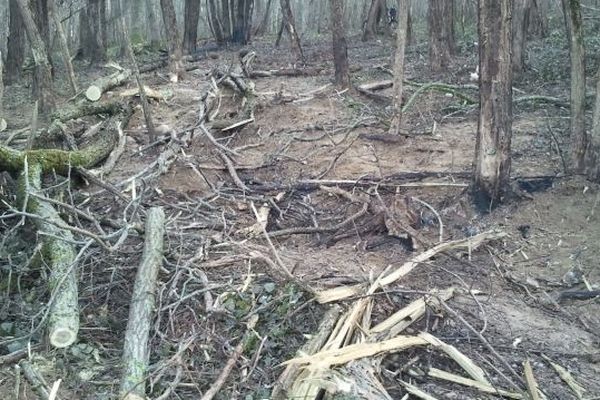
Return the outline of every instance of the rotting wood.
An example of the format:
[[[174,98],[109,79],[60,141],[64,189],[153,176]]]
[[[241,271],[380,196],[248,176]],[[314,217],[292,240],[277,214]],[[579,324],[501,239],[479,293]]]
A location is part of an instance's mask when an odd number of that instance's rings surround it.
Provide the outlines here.
[[[159,207],[153,207],[148,210],[145,228],[145,240],[142,260],[137,271],[132,295],[128,321],[125,335],[123,355],[124,371],[121,379],[120,392],[120,398],[131,400],[146,399],[145,382],[149,359],[148,339],[155,305],[155,294],[159,269],[162,263],[165,227],[165,215],[163,209]]]

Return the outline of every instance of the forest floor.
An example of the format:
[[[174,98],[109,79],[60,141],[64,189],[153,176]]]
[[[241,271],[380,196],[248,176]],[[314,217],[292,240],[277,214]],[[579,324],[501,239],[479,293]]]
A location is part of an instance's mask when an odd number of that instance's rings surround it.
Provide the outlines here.
[[[462,291],[446,303],[482,335],[497,352],[496,356],[464,322],[442,309],[429,311],[406,332],[427,331],[463,352],[486,371],[492,384],[509,389],[512,377],[502,359],[519,373],[529,359],[539,386],[549,399],[577,398],[543,356],[566,368],[586,390],[585,399],[600,397],[600,303],[596,300],[576,300],[560,294],[570,290],[586,290],[585,281],[598,290],[600,283],[600,188],[579,177],[564,176],[560,152],[567,153],[569,109],[546,104],[519,104],[514,107],[512,174],[517,195],[488,214],[473,207],[468,190],[477,130],[477,107],[465,105],[454,96],[434,91],[422,93],[403,117],[404,136],[388,137],[389,104],[354,92],[338,92],[331,84],[332,68],[328,38],[304,45],[308,65],[323,71],[312,76],[254,78],[258,99],[254,122],[233,134],[217,137],[220,143],[240,153],[234,160],[239,178],[251,189],[247,194],[238,189],[209,141],[200,132],[157,179],[137,181],[136,194],[141,200],[131,209],[103,189],[79,182],[71,193],[72,202],[94,215],[140,222],[148,205],[162,205],[167,215],[165,263],[160,275],[156,320],[151,339],[151,398],[159,397],[174,382],[175,393],[165,398],[198,399],[216,379],[237,344],[242,340],[250,316],[258,316],[253,345],[248,346],[226,381],[218,399],[267,399],[285,363],[315,333],[328,304],[319,305],[302,287],[318,290],[373,280],[387,268],[399,266],[423,250],[411,248],[409,241],[392,238],[373,213],[363,214],[341,229],[272,238],[277,256],[261,235],[246,234],[256,221],[253,208],[271,204],[267,232],[294,227],[334,226],[359,212],[360,206],[322,186],[339,186],[357,196],[365,194],[382,202],[387,208],[415,216],[414,227],[433,244],[439,242],[440,224],[431,206],[443,223],[443,241],[460,239],[492,229],[503,231],[509,236],[453,257],[438,256],[420,265],[375,298],[373,312],[376,323],[431,290],[455,286]],[[118,390],[120,358],[134,276],[142,254],[143,236],[132,232],[118,251],[111,253],[93,245],[83,257],[80,272],[81,329],[78,343],[65,351],[38,348],[35,364],[48,383],[62,378],[62,399],[112,399]],[[219,51],[216,58],[206,57],[180,83],[169,83],[164,69],[143,76],[147,85],[164,93],[167,99],[150,104],[157,124],[166,124],[179,133],[195,125],[200,98],[210,85],[207,76],[214,66],[235,64],[237,51]],[[378,378],[395,400],[404,394],[403,381],[410,381],[437,399],[495,398],[470,388],[431,378],[414,378],[407,369],[426,371],[431,366],[459,373],[460,368],[448,358],[425,348],[415,348],[382,358],[377,365]],[[20,290],[7,294],[0,321],[13,324],[25,334],[40,318],[32,317],[48,299],[43,268],[20,271]],[[105,181],[118,185],[151,165],[166,143],[140,153],[148,138],[139,106],[124,133],[128,134],[126,152]],[[355,84],[390,79],[391,44],[386,40],[365,44],[353,37],[349,51]],[[425,48],[415,47],[407,55],[406,79],[412,82],[466,85],[477,61],[474,53],[457,57],[442,75],[429,73]],[[568,98],[568,80],[538,78],[541,67],[529,69],[515,84],[515,97],[535,94]],[[16,86],[7,88],[7,110],[13,129],[27,127],[30,116],[29,88]],[[271,43],[258,43],[250,48],[258,54],[253,67],[264,70],[286,68],[292,57],[288,48],[273,49]],[[16,375],[11,366],[0,369],[0,398],[14,398]],[[280,261],[295,275],[292,281],[249,254],[254,251]],[[33,250],[13,237],[10,249],[25,258]],[[224,92],[222,113],[235,112],[236,99]],[[32,387],[21,381],[20,398],[33,398]],[[108,73],[106,69],[86,70],[85,81]],[[105,96],[119,97],[121,86]],[[407,99],[417,87],[406,85]],[[299,184],[307,180],[319,180],[318,185]],[[477,91],[465,89],[467,94],[477,99]],[[2,264],[11,257],[0,254]]]

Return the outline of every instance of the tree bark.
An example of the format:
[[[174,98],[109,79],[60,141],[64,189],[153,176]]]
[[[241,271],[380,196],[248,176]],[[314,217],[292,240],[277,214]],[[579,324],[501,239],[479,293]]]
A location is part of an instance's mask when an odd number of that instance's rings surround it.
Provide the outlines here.
[[[513,17],[512,21],[513,29],[512,54],[513,74],[517,76],[522,74],[525,66],[524,55],[527,40],[527,36],[530,17],[531,0],[520,0],[513,3]]]
[[[226,41],[225,37],[226,33],[223,26],[218,14],[217,6],[215,2],[217,0],[207,0],[208,19],[210,26],[211,30],[216,41],[218,45],[223,45]]]
[[[530,24],[531,33],[541,38],[544,38],[548,36],[548,16],[547,18],[548,11],[542,0],[531,0],[530,15],[531,22]]]
[[[268,0],[265,9],[263,16],[260,23],[259,24],[255,30],[254,34],[255,36],[264,35],[267,30],[267,28],[269,21],[271,10],[271,6],[272,0]]]
[[[594,182],[600,182],[600,69],[599,67],[596,77],[596,95],[593,116],[593,121],[592,128],[586,155],[586,173],[589,179]]]
[[[384,6],[381,0],[372,0],[371,3],[365,24],[362,37],[362,41],[366,41],[373,40],[377,36],[378,30],[378,24],[382,17],[382,14],[385,14]]]
[[[330,0],[331,15],[332,23],[332,31],[333,49],[335,72],[335,83],[343,88],[349,88],[350,83],[347,44],[345,35],[343,5],[342,0]]]
[[[3,97],[4,93],[4,83],[3,78],[4,68],[2,51],[0,51],[0,132],[4,131],[7,127],[7,123],[4,117]]]
[[[62,24],[56,10],[55,0],[48,0],[48,12],[57,32],[58,37],[63,60],[64,63],[67,70],[69,81],[73,95],[74,95],[78,92],[78,88],[77,81],[72,63],[67,40],[65,33],[63,29]]]
[[[76,340],[79,328],[79,317],[77,271],[73,264],[75,260],[74,238],[70,231],[59,226],[64,224],[58,212],[51,204],[36,197],[30,197],[26,195],[27,191],[40,196],[44,195],[41,188],[42,174],[42,166],[38,163],[29,163],[26,169],[22,171],[19,181],[23,198],[28,198],[26,208],[28,212],[37,216],[32,221],[39,232],[44,232],[42,252],[46,261],[50,267],[49,288],[54,300],[51,304],[47,325],[50,344],[57,348],[69,347]]]
[[[570,102],[570,131],[571,153],[571,165],[573,172],[579,173],[583,171],[586,146],[587,142],[585,127],[585,55],[583,31],[581,12],[581,4],[580,0],[562,0],[563,9],[567,34],[569,38],[570,50],[571,75]]]
[[[398,16],[399,20],[398,22],[396,44],[394,68],[393,91],[393,101],[392,110],[393,114],[390,126],[389,134],[399,135],[402,119],[402,103],[403,87],[404,69],[405,51],[408,27],[408,14],[409,0],[399,0]]]
[[[280,0],[280,4],[282,13],[283,22],[285,29],[288,33],[290,37],[292,48],[296,61],[299,62],[304,63],[304,56],[299,37],[296,30],[294,18],[290,4],[290,0]]]
[[[453,22],[453,0],[429,0],[428,16],[429,32],[429,48],[430,66],[433,71],[438,72],[450,64],[451,55],[455,52],[455,47]]]
[[[80,28],[81,34],[81,46],[84,57],[88,59],[91,63],[99,63],[106,60],[106,51],[103,31],[105,28],[102,24],[103,9],[106,3],[102,0],[88,0],[86,9],[81,12]]]
[[[21,77],[21,70],[25,56],[25,33],[23,20],[17,4],[17,0],[9,0],[9,10],[10,14],[9,29],[9,36],[7,42],[7,52],[6,73],[7,81],[10,83],[15,82]]]
[[[156,285],[159,271],[162,264],[165,226],[165,214],[161,207],[153,207],[148,211],[145,229],[145,242],[142,260],[136,274],[130,306],[129,315],[125,337],[123,356],[124,372],[122,378],[119,398],[129,400],[146,399],[145,381],[149,360],[149,350],[148,346],[149,334],[155,308],[155,299]]]
[[[173,82],[177,82],[181,77],[184,70],[182,63],[182,52],[180,36],[177,23],[176,15],[172,0],[160,0],[164,24],[167,37],[169,57],[169,65],[171,73],[170,80]]]
[[[34,95],[38,100],[40,111],[45,114],[51,112],[54,107],[54,95],[52,89],[52,73],[47,51],[43,40],[33,18],[32,13],[26,0],[16,0],[17,2],[29,41],[35,65],[35,76],[33,88]]]
[[[154,143],[156,139],[156,131],[152,117],[149,104],[147,98],[146,91],[142,82],[138,65],[129,36],[129,33],[123,17],[120,18],[121,24],[121,28],[125,41],[126,50],[131,63],[131,67],[138,86],[140,100],[148,132],[149,144]]]
[[[89,85],[85,93],[86,98],[90,101],[94,102],[100,100],[102,94],[109,90],[113,88],[121,85],[128,81],[131,76],[131,71],[126,69],[115,73],[109,76],[103,77],[98,78]]]
[[[192,54],[196,51],[197,43],[198,25],[200,13],[200,0],[185,0],[184,23],[184,32],[183,47],[187,54]]]
[[[152,48],[158,48],[159,44],[161,40],[161,33],[160,24],[155,12],[154,5],[154,0],[146,0],[146,10],[148,18],[148,22],[150,34],[150,44]]]
[[[475,157],[474,186],[473,191],[476,204],[481,210],[488,210],[499,204],[509,189],[509,183],[511,162],[512,104],[512,73],[511,50],[512,35],[511,18],[511,0],[479,0],[478,8],[479,20],[478,26],[479,32],[480,105]]]

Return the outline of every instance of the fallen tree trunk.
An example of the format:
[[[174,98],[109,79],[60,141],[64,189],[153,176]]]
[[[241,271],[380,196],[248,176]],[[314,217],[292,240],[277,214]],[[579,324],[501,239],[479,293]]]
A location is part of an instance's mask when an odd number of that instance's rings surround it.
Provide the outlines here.
[[[74,238],[70,231],[62,228],[64,224],[57,210],[49,203],[42,200],[38,196],[44,197],[41,187],[43,169],[40,163],[26,164],[19,179],[21,196],[27,202],[26,208],[29,213],[38,216],[32,220],[38,231],[38,234],[43,233],[42,239],[43,243],[42,252],[45,261],[50,267],[49,287],[51,295],[50,312],[49,310],[47,325],[50,344],[58,348],[63,348],[69,346],[76,340],[79,327],[78,291],[75,259]],[[29,197],[28,192],[37,195]]]
[[[145,242],[142,260],[138,269],[133,290],[128,322],[125,336],[123,358],[124,370],[122,378],[119,398],[127,400],[141,400],[146,399],[145,390],[145,377],[149,361],[148,338],[155,305],[155,296],[156,284],[159,270],[162,264],[163,250],[163,238],[165,230],[165,217],[163,209],[159,207],[153,207],[148,211],[145,230]]]
[[[119,86],[123,84],[128,81],[131,75],[131,70],[125,69],[106,77],[99,78],[90,85],[87,89],[85,93],[85,97],[90,101],[94,102],[99,100],[104,93],[112,88]]]
[[[43,173],[55,171],[60,174],[67,175],[70,168],[81,167],[88,168],[96,165],[110,154],[117,141],[117,135],[109,129],[105,129],[102,133],[97,135],[94,142],[85,148],[80,150],[72,151],[67,151],[56,149],[38,149],[23,151],[18,151],[6,146],[0,145],[0,170],[16,173],[20,173],[24,168],[26,161],[31,165],[39,165]]]
[[[0,146],[0,169],[19,174],[19,187],[18,194],[24,209],[36,227],[42,241],[42,254],[51,271],[49,281],[50,297],[47,325],[50,344],[58,348],[63,348],[72,344],[77,338],[79,327],[79,319],[76,253],[74,245],[75,240],[67,224],[61,219],[60,215],[50,202],[46,201],[42,189],[42,177],[44,173],[54,171],[67,175],[70,169],[82,167],[86,168],[96,165],[110,153],[116,141],[116,135],[106,128],[102,133],[96,136],[94,143],[81,150],[73,151],[66,151],[55,149],[45,149],[20,151],[4,146]]]

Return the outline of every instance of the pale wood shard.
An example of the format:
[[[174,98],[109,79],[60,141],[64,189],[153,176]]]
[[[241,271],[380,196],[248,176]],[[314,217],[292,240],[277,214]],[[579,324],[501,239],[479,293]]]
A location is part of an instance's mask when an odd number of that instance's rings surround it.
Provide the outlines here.
[[[467,374],[473,379],[485,385],[491,385],[485,376],[485,372],[468,357],[461,352],[455,347],[444,342],[429,333],[423,332],[418,335],[434,347],[442,351],[460,365]]]
[[[427,376],[451,382],[470,387],[485,393],[494,394],[503,397],[520,400],[525,398],[522,393],[511,392],[497,388],[491,385],[487,385],[475,380],[467,378],[442,370],[435,368],[430,368],[427,372]]]
[[[331,366],[345,364],[351,361],[366,357],[374,356],[379,354],[395,352],[401,351],[410,348],[429,344],[430,342],[424,338],[419,336],[400,336],[385,341],[374,343],[365,343],[353,344],[337,349],[322,351],[313,355],[309,355],[295,358],[284,363],[285,365],[292,364],[297,364],[306,365],[310,368],[327,368]]]
[[[570,388],[574,393],[579,400],[583,400],[586,390],[584,387],[579,384],[569,371],[560,365],[552,361],[548,356],[542,355],[542,356],[553,368],[557,372],[560,377]]]
[[[467,249],[470,251],[478,247],[482,244],[488,241],[500,239],[507,236],[504,232],[488,231],[469,238],[446,242],[439,244],[432,248],[423,252],[393,271],[377,280],[375,284],[382,288],[395,282],[408,274],[415,268],[436,255],[443,252],[458,249]],[[351,286],[347,286],[325,290],[318,293],[315,299],[320,303],[325,303],[342,300],[347,298],[364,294],[365,284],[358,284]]]
[[[302,398],[301,395],[308,396],[309,393],[315,393],[311,387],[307,388],[306,385],[313,386],[311,379],[316,377],[314,371],[301,370],[299,366],[295,364],[289,364],[278,378],[270,396],[274,400],[283,400],[289,398]],[[297,351],[297,355],[310,355],[315,353],[321,349],[328,339],[335,326],[341,311],[340,307],[336,305],[328,310],[323,317],[315,334]],[[291,391],[289,390],[295,382],[302,382],[302,387],[298,387]]]
[[[439,304],[437,297],[427,295],[412,302],[372,328],[367,332],[371,335],[384,333],[387,337],[392,337],[397,335],[423,316],[426,310],[427,305],[431,303],[433,305]],[[451,287],[438,293],[432,291],[432,295],[435,294],[444,301],[448,300],[454,295],[455,287]]]

